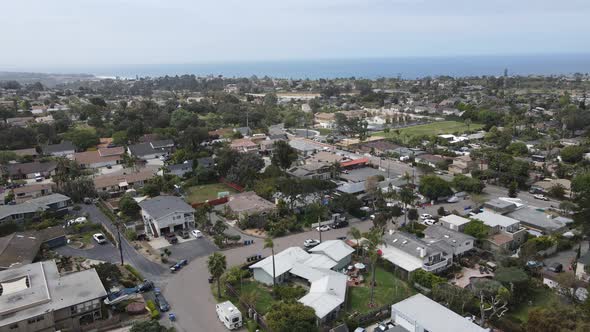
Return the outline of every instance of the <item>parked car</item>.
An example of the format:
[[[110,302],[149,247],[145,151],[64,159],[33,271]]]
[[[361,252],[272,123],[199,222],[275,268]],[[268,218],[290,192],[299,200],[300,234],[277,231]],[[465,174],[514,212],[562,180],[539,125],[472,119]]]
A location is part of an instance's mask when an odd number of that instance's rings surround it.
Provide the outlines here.
[[[190,236],[189,231],[185,229],[183,229],[178,232],[178,234],[179,236],[184,239],[188,239]]]
[[[99,244],[105,244],[107,241],[105,235],[101,233],[95,233],[97,234],[93,234],[93,239]]]
[[[436,220],[434,219],[425,219],[423,222],[424,225],[430,226],[435,224],[436,222]]]
[[[188,261],[185,259],[183,259],[178,262],[170,267],[171,272],[175,272],[181,269],[188,264]]]
[[[555,273],[559,273],[563,271],[563,265],[561,263],[555,262],[548,266],[548,270]]]
[[[338,221],[333,223],[331,226],[334,229],[342,228],[347,226],[349,225],[348,221],[344,220],[340,221]]]
[[[428,214],[422,214],[420,217],[420,219],[424,220],[428,219],[432,219],[432,215]]]
[[[178,239],[174,233],[170,232],[171,233],[167,233],[164,235],[166,239],[170,244],[174,244],[178,243]]]
[[[72,226],[76,224],[80,224],[84,223],[88,221],[86,217],[77,217],[79,218],[72,219],[67,222],[67,227]]]
[[[194,229],[196,230],[192,230],[191,233],[195,238],[199,238],[203,237],[202,231]]]
[[[549,201],[549,199],[545,196],[541,194],[536,194],[532,196],[536,199],[537,199],[545,201]]]
[[[330,226],[326,225],[324,225],[316,227],[316,230],[320,232],[330,231],[329,230],[331,229]]]
[[[145,279],[141,284],[137,286],[137,291],[141,293],[149,291],[153,289],[154,287],[154,285],[152,281]]]
[[[448,199],[447,200],[448,203],[455,203],[459,201],[459,198],[455,196],[453,196]]]
[[[316,246],[320,244],[320,241],[316,239],[306,239],[304,242],[304,247],[309,248],[315,247]]]
[[[45,179],[44,178],[40,173],[36,173],[34,174],[35,178],[35,181],[37,182],[41,182]]]
[[[154,291],[155,301],[158,306],[160,311],[162,312],[166,312],[170,310],[170,307],[167,301],[161,293],[159,288],[156,288]]]
[[[543,262],[539,261],[531,260],[526,262],[526,267],[533,269],[539,268],[543,266],[544,266]]]

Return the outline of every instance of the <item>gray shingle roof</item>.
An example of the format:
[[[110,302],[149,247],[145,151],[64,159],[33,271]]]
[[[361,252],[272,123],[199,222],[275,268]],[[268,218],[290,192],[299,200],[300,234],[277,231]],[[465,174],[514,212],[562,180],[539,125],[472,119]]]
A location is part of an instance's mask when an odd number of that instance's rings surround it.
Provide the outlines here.
[[[194,209],[180,198],[175,196],[159,196],[154,198],[140,202],[139,204],[142,209],[150,215],[153,219],[159,219],[168,215],[172,213],[178,212],[183,213],[194,213]]]
[[[62,141],[60,144],[46,145],[42,147],[43,153],[46,154],[50,154],[54,153],[70,151],[75,150],[75,147],[71,141]]]

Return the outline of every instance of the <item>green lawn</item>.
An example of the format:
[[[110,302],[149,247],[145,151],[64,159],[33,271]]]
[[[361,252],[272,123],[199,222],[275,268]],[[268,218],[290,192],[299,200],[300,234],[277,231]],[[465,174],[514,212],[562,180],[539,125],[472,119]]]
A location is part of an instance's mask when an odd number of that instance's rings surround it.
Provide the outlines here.
[[[536,287],[532,292],[533,294],[531,300],[533,304],[529,305],[528,301],[526,301],[516,308],[508,312],[509,315],[521,321],[522,322],[526,322],[528,319],[528,313],[533,309],[537,307],[543,307],[548,308],[559,302],[559,298],[552,290],[542,287]]]
[[[214,183],[212,184],[200,185],[191,187],[187,189],[186,194],[187,198],[190,203],[200,203],[209,200],[216,199],[218,192],[228,192],[231,194],[238,192],[232,188],[225,185],[221,183]]]
[[[407,283],[399,279],[383,268],[378,266],[376,269],[376,286],[374,290],[375,307],[379,307],[391,303],[400,301],[414,294],[415,292]],[[348,292],[349,291],[347,308],[349,312],[353,312],[364,313],[372,310],[375,308],[368,306],[370,299],[371,290],[369,286],[369,282],[365,281],[364,286],[349,287]],[[366,278],[371,278],[370,274],[365,274]]]
[[[258,312],[262,314],[266,314],[270,310],[272,306],[274,301],[272,297],[270,288],[267,287],[259,283],[251,281],[245,281],[242,285],[242,293],[247,294],[254,293],[255,299],[256,297],[255,307]],[[239,291],[239,286],[235,288]]]
[[[322,128],[317,128],[312,130],[317,130],[320,134],[320,135],[324,136],[328,135],[332,133],[332,129]]]
[[[434,135],[445,134],[462,133],[468,130],[467,126],[463,122],[453,121],[441,121],[428,124],[420,125],[399,129],[400,135],[403,136],[411,136]],[[372,136],[392,137],[397,135],[395,130],[393,129],[388,133],[380,131],[372,134]],[[469,127],[470,131],[481,129],[484,125],[472,123]]]

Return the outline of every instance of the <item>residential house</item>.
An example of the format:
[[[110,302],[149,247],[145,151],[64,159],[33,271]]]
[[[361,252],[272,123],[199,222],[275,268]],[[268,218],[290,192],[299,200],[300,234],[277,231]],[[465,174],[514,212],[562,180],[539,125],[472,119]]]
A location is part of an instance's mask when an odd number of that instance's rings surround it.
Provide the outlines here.
[[[403,331],[414,332],[487,332],[489,331],[481,327],[466,318],[461,316],[444,306],[419,293],[393,305],[391,309],[391,320],[397,325],[403,328]]]
[[[0,206],[0,223],[11,222],[21,222],[27,219],[34,219],[42,212],[50,212],[56,215],[65,215],[69,210],[72,204],[71,199],[64,195],[56,193],[31,199],[21,204]]]
[[[166,166],[167,170],[166,173],[169,174],[175,175],[179,177],[183,177],[186,173],[192,172],[193,168],[193,161],[191,160],[187,160],[189,161],[184,161],[183,163],[171,165]]]
[[[314,120],[316,124],[315,126],[320,128],[331,129],[335,128],[335,113],[316,113],[314,116]]]
[[[139,204],[146,234],[154,237],[158,237],[164,234],[180,230],[194,227],[195,220],[194,215],[195,210],[180,198],[175,196],[160,196],[142,201]]]
[[[355,250],[342,241],[336,240],[330,242],[315,252],[309,253],[299,247],[290,247],[274,255],[274,270],[273,266],[273,257],[268,257],[254,264],[250,268],[253,272],[254,279],[267,285],[273,285],[273,272],[275,282],[280,284],[289,280],[301,280],[309,283],[309,292],[297,301],[314,309],[319,324],[337,318],[340,309],[345,305],[347,286],[347,275],[336,271],[341,269],[340,266],[346,266],[345,261],[350,262],[349,257]],[[332,257],[341,260],[336,262]],[[329,253],[329,256],[324,253]]]
[[[0,303],[0,332],[75,331],[88,331],[97,329],[95,322],[108,317],[103,317],[102,302],[107,293],[95,269],[64,274],[60,274],[55,261],[43,261],[11,269],[0,271],[0,284],[4,285]]]
[[[438,164],[439,164],[445,161],[446,159],[441,156],[429,154],[425,153],[415,157],[415,161],[419,163],[425,164],[431,167],[436,168]]]
[[[24,149],[12,150],[11,152],[15,153],[18,157],[24,157],[29,156],[35,158],[39,155],[35,148],[30,148],[28,149]]]
[[[259,196],[254,191],[250,191],[237,194],[231,195],[227,204],[227,206],[231,213],[235,214],[240,220],[251,216],[258,215],[264,216],[276,212],[276,205]]]
[[[36,231],[16,232],[0,238],[0,271],[14,268],[29,264],[33,262],[42,247],[49,249],[53,249],[67,244],[67,240],[64,228],[60,226],[46,228],[42,230]]]
[[[62,141],[61,143],[57,144],[45,145],[41,147],[41,149],[44,155],[58,157],[73,158],[74,153],[76,148],[71,141]]]
[[[460,232],[463,232],[465,227],[470,221],[469,219],[465,218],[452,214],[440,218],[441,225],[445,227],[452,230]]]
[[[74,160],[83,168],[87,168],[94,169],[104,167],[111,167],[118,164],[122,163],[124,151],[126,150],[122,147],[114,147],[112,148],[101,148],[95,151],[89,151],[77,153],[74,154]]]
[[[475,238],[471,236],[445,227],[441,225],[434,225],[427,227],[424,231],[424,241],[425,241],[431,244],[435,244],[453,253],[454,256],[460,256],[474,248]]]
[[[452,163],[451,166],[450,164],[448,169],[451,174],[469,174],[472,169],[476,168],[476,162],[472,160],[472,158],[468,155],[462,155],[464,156],[459,156],[454,158]]]
[[[575,275],[577,279],[587,282],[590,282],[590,251],[578,258],[576,265],[575,274]]]
[[[328,257],[337,263],[335,266],[330,268],[336,271],[346,268],[351,262],[354,249],[352,248],[343,241],[339,240],[327,240],[314,247],[309,250],[310,253],[315,254],[321,254]]]
[[[429,272],[437,273],[445,270],[452,265],[453,259],[453,252],[436,244],[432,244],[407,233],[390,231],[388,234],[384,235],[384,244],[379,247],[382,252],[382,258],[390,262],[408,279],[412,272],[418,269],[422,269]]]
[[[111,194],[111,195],[120,193],[130,189],[139,189],[143,187],[146,181],[156,176],[156,170],[149,168],[145,168],[138,171],[127,173],[108,174],[96,176],[93,180],[95,188],[98,193],[105,192]]]
[[[57,167],[57,162],[53,161],[49,161],[45,162],[34,161],[29,163],[9,164],[5,166],[6,172],[9,178],[13,180],[28,179],[32,179],[37,177],[38,175],[47,178],[55,175],[55,171]]]
[[[258,152],[259,148],[258,144],[254,143],[251,139],[245,138],[241,138],[243,139],[237,139],[233,140],[230,144],[230,148],[239,152],[247,153],[250,152]]]
[[[503,214],[508,213],[515,210],[518,207],[513,202],[497,199],[493,199],[484,203],[483,207],[484,211],[488,211],[496,213]]]
[[[8,118],[5,120],[7,125],[9,126],[16,127],[27,127],[29,124],[34,123],[34,117],[16,117],[12,118]]]
[[[53,193],[52,189],[52,185],[47,183],[43,183],[41,184],[37,184],[27,185],[13,189],[13,192],[15,196],[15,203],[20,204],[31,199],[51,194]]]
[[[375,140],[373,141],[366,142],[359,145],[359,149],[361,152],[374,154],[377,155],[383,155],[392,153],[396,148],[400,147],[386,140]]]
[[[211,157],[203,157],[197,159],[197,165],[205,169],[210,169],[214,167],[215,165],[214,159]]]
[[[287,171],[288,174],[297,178],[316,179],[327,180],[331,178],[333,174],[331,165],[326,163],[315,162],[293,167]]]
[[[523,206],[511,212],[506,214],[506,216],[519,221],[523,227],[527,228],[529,232],[535,235],[547,235],[564,232],[568,229],[568,225],[573,223],[573,220],[569,218],[561,217],[546,213],[545,211],[527,206]]]
[[[484,211],[471,217],[481,221],[487,226],[490,227],[489,232],[489,236],[483,244],[485,249],[493,251],[505,251],[512,252],[525,242],[527,235],[527,230],[521,226],[519,221],[499,214],[488,211]]]
[[[252,133],[252,130],[248,127],[237,127],[239,128],[235,128],[232,130],[236,133],[238,133],[243,137],[250,137]]]
[[[296,150],[300,157],[304,158],[312,155],[319,151],[328,150],[329,148],[321,144],[308,139],[298,138],[296,139],[292,139],[289,141],[289,145]]]
[[[143,160],[148,160],[155,159],[161,156],[169,154],[175,146],[173,141],[169,139],[165,140],[154,140],[136,144],[128,146],[127,150],[129,154]]]

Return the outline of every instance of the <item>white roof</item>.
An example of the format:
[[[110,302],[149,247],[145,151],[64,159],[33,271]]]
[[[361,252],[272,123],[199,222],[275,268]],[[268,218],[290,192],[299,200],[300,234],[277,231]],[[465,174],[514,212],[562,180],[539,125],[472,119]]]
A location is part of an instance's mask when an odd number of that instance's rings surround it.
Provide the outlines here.
[[[335,309],[343,304],[346,298],[347,276],[343,274],[329,270],[320,270],[327,275],[317,280],[312,282],[309,293],[297,301],[314,309],[316,316],[320,319],[322,319]]]
[[[290,247],[286,249],[275,255],[275,274],[277,277],[291,270],[295,263],[302,262],[308,259],[311,256],[300,247]],[[272,261],[272,256],[270,256],[257,263],[251,266],[251,268],[261,268],[270,275],[272,276],[273,272]]]
[[[403,251],[393,246],[380,246],[380,250],[382,251],[382,257],[395,265],[400,267],[405,270],[409,272],[422,268],[424,262],[414,256]]]
[[[320,244],[309,250],[310,252],[317,253],[323,253],[330,258],[337,262],[350,255],[354,252],[354,249],[341,240],[327,240],[329,241],[324,241]]]
[[[470,222],[470,220],[466,218],[462,217],[452,214],[440,218],[442,219],[441,220],[450,224],[458,226],[461,226]]]
[[[320,254],[311,254],[309,258],[304,262],[302,263],[310,267],[329,269],[330,269],[337,265],[338,263],[327,256]]]
[[[487,332],[488,330],[477,325],[440,304],[421,294],[417,294],[407,299],[392,305],[392,312],[401,313],[406,320],[411,320],[416,321],[418,325],[431,332]]]
[[[481,221],[486,225],[492,227],[499,226],[503,227],[507,227],[511,226],[515,224],[519,224],[519,221],[499,214],[487,211],[484,211],[472,217],[473,219],[477,219]]]

